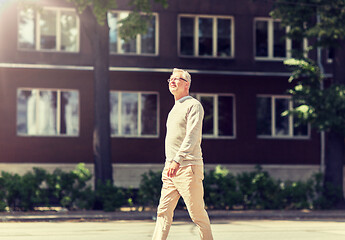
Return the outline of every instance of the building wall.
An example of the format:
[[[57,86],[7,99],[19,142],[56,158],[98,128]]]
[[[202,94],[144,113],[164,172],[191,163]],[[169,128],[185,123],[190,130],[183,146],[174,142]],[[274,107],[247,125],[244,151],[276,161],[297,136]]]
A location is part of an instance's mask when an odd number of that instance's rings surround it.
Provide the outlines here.
[[[164,9],[158,6],[154,8],[154,12],[159,14],[159,54],[156,56],[147,56],[112,54],[110,57],[110,66],[119,67],[165,68],[172,68],[172,66],[181,67],[188,69],[223,71],[256,72],[283,72],[288,73],[288,69],[282,64],[282,61],[272,60],[266,60],[262,61],[254,59],[254,17],[269,17],[270,6],[249,0],[244,1],[230,0],[217,0],[217,3],[210,1],[195,0],[191,1],[187,4],[181,0],[169,1],[169,9]],[[182,14],[220,16],[230,16],[234,17],[234,40],[235,54],[233,58],[191,57],[179,56],[178,49],[179,41],[177,33],[179,29],[178,22],[178,16]],[[1,36],[7,36],[0,39],[0,62],[58,65],[87,66],[92,66],[92,54],[89,40],[81,23],[80,30],[80,51],[76,53],[18,50],[17,45],[18,21],[17,4],[14,2],[7,6],[5,10],[0,14],[1,19],[7,19],[0,22],[0,30]],[[49,0],[40,1],[44,6],[73,8],[73,5],[63,1]],[[125,6],[126,1],[119,1],[119,9],[130,10]]]
[[[7,114],[1,114],[0,157],[0,162],[42,162],[59,163],[92,162],[93,93],[92,71],[77,70],[25,69],[1,68],[1,92],[0,96],[2,112]],[[234,93],[236,106],[236,135],[234,139],[211,139],[205,138],[202,145],[206,163],[239,164],[319,164],[319,136],[313,131],[310,139],[261,139],[256,137],[256,94],[284,94],[287,84],[286,78],[270,77],[234,76],[199,74],[192,74],[193,81],[191,91],[197,93]],[[17,103],[16,98],[17,88],[33,88],[58,89],[78,89],[80,96],[80,134],[76,137],[60,137],[18,136],[16,132],[16,119]],[[110,90],[127,91],[142,91],[159,92],[159,136],[151,138],[134,138],[112,137],[112,154],[114,163],[161,163],[164,159],[164,150],[165,124],[167,115],[174,103],[173,96],[168,92],[166,80],[170,73],[122,72],[112,71],[110,77]]]
[[[286,167],[304,165],[314,169],[320,162],[319,135],[313,131],[308,139],[294,139],[258,138],[256,132],[256,95],[261,94],[285,95],[289,85],[287,80],[289,73],[281,61],[259,61],[254,59],[254,17],[268,17],[270,6],[257,2],[249,1],[222,0],[210,1],[192,0],[188,1],[176,0],[169,2],[169,8],[165,10],[157,5],[154,10],[159,15],[159,52],[158,56],[110,55],[110,89],[120,91],[144,91],[157,92],[159,97],[159,136],[151,138],[134,138],[112,137],[112,155],[114,164],[149,164],[160,167],[164,160],[164,150],[165,124],[167,115],[174,103],[173,98],[168,90],[166,81],[169,77],[174,66],[190,70],[192,77],[191,93],[231,94],[235,96],[236,120],[236,136],[232,139],[204,139],[202,145],[205,163],[211,166],[218,164],[229,165],[276,165]],[[44,52],[40,51],[23,51],[17,49],[17,7],[14,3],[1,13],[0,32],[0,162],[5,163],[38,164],[44,163],[55,164],[74,164],[80,162],[92,163],[93,93],[92,55],[88,39],[81,26],[80,41],[80,51],[76,53]],[[78,137],[51,137],[17,136],[16,129],[17,88],[73,89],[79,91],[80,105],[80,130]],[[203,14],[221,16],[233,16],[235,23],[235,57],[223,59],[211,58],[180,57],[178,51],[178,14]],[[67,3],[47,0],[46,3],[52,6],[72,6]],[[119,1],[119,8],[128,10],[124,1]]]
[[[0,118],[2,123],[0,127],[0,162],[41,163],[47,162],[54,163],[67,163],[88,162],[92,161],[92,116],[93,112],[92,107],[92,75],[84,71],[70,71],[66,72],[57,70],[17,69],[7,69],[1,68],[0,71],[0,91],[1,111]],[[17,88],[33,88],[56,89],[78,89],[80,94],[80,135],[77,137],[55,136],[50,137],[34,136],[17,136]]]

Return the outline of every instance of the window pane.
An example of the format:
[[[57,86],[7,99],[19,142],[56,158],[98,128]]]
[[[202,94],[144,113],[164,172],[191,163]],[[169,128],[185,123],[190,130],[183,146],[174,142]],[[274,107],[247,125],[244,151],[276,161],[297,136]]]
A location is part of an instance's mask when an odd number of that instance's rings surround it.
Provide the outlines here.
[[[40,25],[41,34],[40,39],[41,49],[54,50],[56,49],[56,11],[49,10],[45,10],[41,12]]]
[[[142,127],[141,132],[142,135],[156,135],[157,133],[157,95],[155,94],[142,94],[141,97],[141,123]]]
[[[274,57],[286,57],[286,40],[284,37],[286,33],[285,28],[281,26],[280,22],[274,22],[274,50],[273,48],[274,53]]]
[[[136,36],[135,38],[128,41],[124,41],[123,39],[120,39],[120,43],[121,45],[120,49],[117,49],[117,52],[122,53],[135,53],[137,52]],[[117,16],[117,21],[116,19],[111,19],[112,29],[116,29],[116,31],[118,31],[118,26],[119,28],[118,21],[119,21],[128,17],[129,13],[127,12],[119,12],[121,13],[113,14],[114,18]],[[119,32],[113,32],[111,38],[113,38],[117,36]],[[113,44],[118,40],[112,39]]]
[[[217,56],[231,56],[231,50],[232,52],[231,45],[231,20],[229,19],[218,19],[217,22],[217,30],[218,34],[217,45]]]
[[[37,106],[38,114],[37,118],[38,124],[37,134],[42,135],[53,135],[57,134],[56,124],[57,102],[57,93],[52,91],[40,91]]]
[[[218,113],[219,117],[218,121],[219,127],[218,135],[221,136],[232,136],[234,135],[233,128],[233,120],[234,116],[233,115],[233,97],[229,96],[219,96],[218,99]]]
[[[146,34],[141,36],[141,51],[142,53],[155,54],[156,52],[155,48],[156,42],[156,17],[152,17],[152,19],[150,22],[148,30]]]
[[[117,92],[110,92],[110,119],[111,131],[111,135],[118,135],[119,133],[119,125],[118,127],[119,121],[119,99],[119,93]]]
[[[255,25],[256,33],[256,56],[261,57],[267,57],[268,55],[268,22],[266,21],[256,21],[256,27]]]
[[[287,116],[282,116],[282,113],[287,110],[289,109],[289,99],[276,99],[275,102],[275,119],[276,117],[275,123],[275,127],[276,131],[275,135],[279,136],[284,135],[289,135],[289,117]]]
[[[117,14],[115,13],[108,13],[109,34],[109,40],[110,52],[118,53],[117,45],[118,39],[118,34],[117,30],[118,26],[117,27],[118,23]]]
[[[36,91],[24,90],[18,90],[17,95],[17,133],[20,134],[35,134],[36,132]]]
[[[213,19],[211,18],[199,18],[199,56],[212,56],[213,54]]]
[[[214,100],[213,102],[214,97],[210,96],[211,97],[205,96],[204,96],[200,98],[200,101],[203,106],[204,110],[204,115],[203,130],[203,134],[209,134],[213,135],[214,133]]]
[[[122,112],[121,114],[122,134],[127,135],[138,135],[138,125],[137,127],[138,121],[138,94],[136,93],[122,93]]]
[[[121,48],[124,53],[136,53],[136,39],[128,40],[130,41],[124,41],[122,38],[121,41]]]
[[[35,23],[35,13],[33,9],[28,9],[24,10],[19,11],[19,16],[18,37],[18,42],[19,48],[24,49],[35,49],[35,36],[36,32]]]
[[[308,125],[306,124],[301,124],[297,125],[298,124],[294,125],[294,127],[293,132],[294,136],[308,136]],[[294,118],[294,122],[297,122],[296,118]]]
[[[78,36],[77,19],[76,14],[73,12],[67,11],[63,12],[62,10],[61,15],[60,23],[61,25],[61,50],[63,51],[76,52],[78,49]]]
[[[332,47],[328,49],[328,59],[331,59],[331,61],[334,57],[334,53],[335,51],[334,47]]]
[[[180,36],[181,36],[180,43],[180,54],[183,55],[194,55],[194,18],[182,17],[181,16],[180,23],[180,27],[181,31]]]
[[[79,135],[79,95],[78,91],[68,91],[64,92],[61,92],[61,107],[60,118],[61,116],[60,123],[60,133],[63,134],[75,136]]]
[[[257,129],[257,135],[272,135],[272,126],[271,103],[271,98],[267,97],[258,97],[257,100]]]

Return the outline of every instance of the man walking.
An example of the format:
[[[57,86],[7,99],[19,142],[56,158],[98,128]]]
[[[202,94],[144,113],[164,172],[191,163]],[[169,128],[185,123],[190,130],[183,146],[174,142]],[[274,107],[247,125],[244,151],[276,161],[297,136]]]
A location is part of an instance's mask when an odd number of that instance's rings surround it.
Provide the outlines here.
[[[173,220],[173,214],[179,199],[181,195],[187,207],[190,217],[197,226],[202,240],[213,240],[208,213],[205,211],[203,185],[202,181],[204,177],[203,162],[201,149],[202,129],[202,123],[204,115],[204,111],[201,103],[189,95],[189,90],[191,83],[191,76],[187,71],[180,69],[174,68],[171,76],[168,80],[169,88],[175,99],[175,104],[168,115],[167,124],[167,130],[165,142],[166,161],[162,176],[163,185],[162,187],[160,201],[157,211],[157,219],[155,229],[152,240],[166,240]]]

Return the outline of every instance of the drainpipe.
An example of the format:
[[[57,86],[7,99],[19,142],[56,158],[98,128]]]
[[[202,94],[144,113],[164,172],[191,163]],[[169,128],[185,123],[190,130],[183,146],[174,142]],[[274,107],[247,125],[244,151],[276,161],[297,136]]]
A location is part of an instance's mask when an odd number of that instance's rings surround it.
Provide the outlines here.
[[[323,175],[325,172],[325,131],[321,131],[320,136],[320,171]],[[317,49],[317,63],[320,70],[321,76],[324,76],[324,70],[322,62],[322,50],[320,46],[318,46]],[[317,23],[320,23],[321,20],[320,15],[321,14],[317,13]],[[323,80],[320,84],[320,89],[323,90],[324,88]]]

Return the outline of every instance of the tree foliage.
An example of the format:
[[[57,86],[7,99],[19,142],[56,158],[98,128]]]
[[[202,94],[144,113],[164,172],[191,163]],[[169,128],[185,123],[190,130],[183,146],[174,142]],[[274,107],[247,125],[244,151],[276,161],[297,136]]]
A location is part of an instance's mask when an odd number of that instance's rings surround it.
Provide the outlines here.
[[[148,28],[149,21],[152,17],[152,6],[156,3],[161,5],[165,8],[169,7],[168,6],[167,0],[130,0],[128,3],[132,10],[128,16],[124,19],[120,21],[120,26],[119,33],[122,38],[127,41],[136,37],[137,34],[145,34]],[[65,0],[68,2],[73,3],[80,14],[88,7],[91,7],[93,13],[97,20],[100,25],[104,25],[107,20],[107,15],[110,10],[115,10],[117,7],[117,0]]]
[[[304,123],[308,122],[312,124],[313,127],[321,131],[326,130],[324,131],[334,130],[345,135],[345,86],[340,84],[333,84],[329,87],[324,89],[320,87],[323,77],[318,66],[310,60],[301,60],[291,59],[284,62],[294,69],[290,78],[289,81],[295,83],[294,87],[288,91],[292,95],[296,107],[292,110],[288,112],[298,117],[300,123]]]
[[[294,87],[288,91],[293,97],[295,104],[295,108],[288,113],[295,114],[301,122],[310,122],[315,129],[328,131],[333,130],[345,135],[345,86],[335,81],[326,88],[321,88],[324,77],[321,72],[319,66],[309,59],[303,59],[303,56],[300,60],[292,59],[284,62],[294,69],[289,81],[295,83]],[[326,48],[335,48],[339,47],[340,40],[345,39],[345,0],[275,0],[271,17],[280,18],[282,25],[290,27],[286,37],[297,40],[308,39],[312,49],[319,46]]]
[[[117,5],[115,0],[65,0],[68,2],[73,3],[76,7],[78,13],[82,13],[87,7],[91,7],[94,15],[96,17],[97,21],[100,25],[104,25],[107,18],[107,12],[111,9],[116,9]]]
[[[283,26],[290,26],[287,36],[293,39],[301,39],[305,38],[314,40],[313,47],[319,46],[328,47],[333,47],[338,44],[338,40],[345,38],[345,0],[274,0],[273,9],[270,13],[272,17],[280,19]],[[320,21],[317,21],[317,17],[319,14]]]

